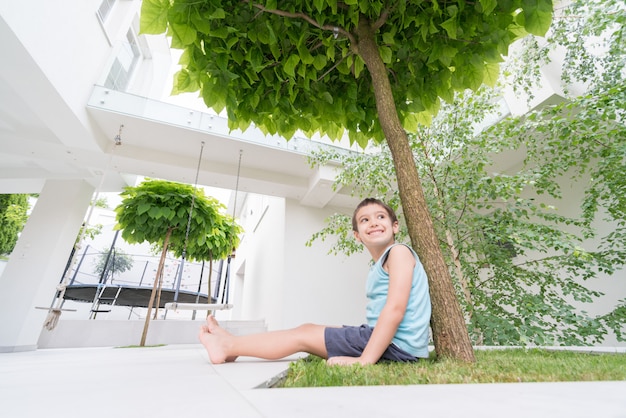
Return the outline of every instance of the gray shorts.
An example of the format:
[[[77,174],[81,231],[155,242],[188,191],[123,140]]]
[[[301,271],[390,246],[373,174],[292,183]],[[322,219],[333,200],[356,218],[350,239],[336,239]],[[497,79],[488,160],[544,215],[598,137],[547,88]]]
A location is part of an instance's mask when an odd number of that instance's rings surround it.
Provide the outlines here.
[[[359,326],[344,326],[340,328],[329,327],[325,328],[325,345],[329,358],[339,356],[357,357],[361,355],[371,336],[373,328],[366,324]],[[419,359],[402,350],[392,343],[382,355],[379,361],[384,360],[403,362],[417,361]]]

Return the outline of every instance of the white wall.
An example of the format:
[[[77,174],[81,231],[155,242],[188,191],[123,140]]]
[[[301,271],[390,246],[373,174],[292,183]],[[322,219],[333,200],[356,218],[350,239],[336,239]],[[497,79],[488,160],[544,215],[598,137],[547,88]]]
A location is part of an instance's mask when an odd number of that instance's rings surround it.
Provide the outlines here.
[[[289,327],[305,322],[311,322],[332,325],[359,325],[365,322],[365,281],[369,268],[370,257],[368,251],[348,257],[343,255],[328,255],[331,244],[328,240],[324,242],[316,240],[311,247],[304,246],[313,234],[325,226],[324,219],[337,211],[351,215],[353,208],[328,208],[320,209],[302,206],[297,201],[287,200],[286,225],[285,271],[283,317],[284,326]]]
[[[319,209],[303,206],[296,201],[280,198],[248,194],[245,199],[240,219],[245,229],[245,236],[238,250],[234,265],[233,286],[231,290],[231,297],[235,307],[230,314],[230,319],[265,319],[269,329],[282,329],[296,326],[302,323],[311,322],[331,325],[360,324],[364,322],[365,299],[364,287],[370,258],[366,253],[349,257],[328,255],[329,243],[316,242],[312,247],[306,247],[305,243],[314,233],[323,227],[325,218],[340,209],[332,208]],[[352,208],[342,210],[351,214]]]
[[[266,196],[247,194],[240,217],[245,234],[235,260],[235,271],[239,273],[239,278],[236,282],[236,289],[233,289],[231,295],[238,294],[237,300],[240,302],[234,307],[232,319],[264,319],[270,324],[270,328],[280,325],[279,310],[282,299],[284,272],[284,228],[285,208],[284,199]],[[245,269],[240,267],[245,264]]]
[[[92,148],[95,142],[84,137],[91,137],[90,122],[85,105],[91,93],[94,84],[101,73],[110,54],[111,47],[104,31],[99,24],[96,14],[100,1],[94,0],[75,2],[70,6],[60,7],[58,3],[41,0],[16,2],[0,2],[0,14],[28,51],[28,62],[14,67],[16,74],[11,76],[13,87],[63,143],[71,147]],[[139,1],[123,2],[125,7],[138,6]]]
[[[75,2],[65,6],[45,0],[0,2],[0,15],[28,51],[30,61],[22,65],[13,62],[16,73],[11,76],[13,87],[65,144],[72,147],[93,148],[95,138],[103,149],[110,145],[110,131],[103,134],[93,127],[86,105],[92,93],[94,85],[103,83],[118,52],[126,41],[126,33],[131,26],[137,30],[141,0],[117,1],[103,24],[95,13],[103,0],[87,0]],[[140,45],[149,46],[150,54],[142,57],[133,76],[129,89],[132,93],[161,100],[171,92],[171,59],[166,38],[162,36],[140,36]],[[37,64],[38,72],[32,71],[31,60]],[[163,88],[169,83],[167,93]]]
[[[75,103],[84,111],[85,100],[80,100],[80,96],[90,93],[95,78],[102,68],[110,47],[105,34],[98,23],[96,13],[101,0],[91,0],[76,2],[70,6],[62,7],[57,3],[41,0],[32,0],[23,2],[2,2],[2,16],[11,26],[13,30],[47,76],[68,103]],[[121,2],[130,5],[134,2]]]

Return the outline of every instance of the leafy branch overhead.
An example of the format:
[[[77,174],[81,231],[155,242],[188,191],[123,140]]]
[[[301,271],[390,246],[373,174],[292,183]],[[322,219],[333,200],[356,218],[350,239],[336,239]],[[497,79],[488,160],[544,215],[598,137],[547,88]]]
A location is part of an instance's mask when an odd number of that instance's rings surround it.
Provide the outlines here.
[[[387,69],[398,114],[405,128],[411,130],[420,121],[424,122],[439,109],[439,97],[452,102],[454,92],[468,88],[476,89],[483,83],[492,84],[497,80],[499,64],[513,40],[528,33],[543,35],[549,28],[552,16],[552,1],[482,0],[471,3],[463,1],[344,1],[322,0],[281,3],[274,1],[197,1],[143,0],[140,32],[147,34],[167,33],[172,39],[172,47],[184,50],[180,63],[182,68],[176,77],[174,93],[200,91],[207,106],[219,112],[226,109],[231,128],[244,130],[252,123],[266,132],[290,138],[298,129],[310,135],[317,132],[338,140],[347,130],[352,141],[364,146],[372,139],[380,143],[384,138],[378,118],[375,98],[370,77],[363,75],[367,70],[359,52],[361,37],[358,28],[365,23],[370,26],[381,58]]]

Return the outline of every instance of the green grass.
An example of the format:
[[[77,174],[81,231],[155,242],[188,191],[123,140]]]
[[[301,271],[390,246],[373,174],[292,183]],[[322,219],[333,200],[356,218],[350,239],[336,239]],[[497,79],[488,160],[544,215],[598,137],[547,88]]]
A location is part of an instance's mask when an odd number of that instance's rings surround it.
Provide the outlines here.
[[[552,351],[541,349],[507,349],[505,350],[476,350],[477,363],[469,364],[446,359],[439,361],[432,359],[425,360],[414,363],[383,363],[367,366],[327,366],[323,360],[313,355],[292,363],[285,376],[272,387],[301,387],[348,386],[434,384],[529,382],[600,381],[626,380],[626,354],[592,354],[567,351]]]

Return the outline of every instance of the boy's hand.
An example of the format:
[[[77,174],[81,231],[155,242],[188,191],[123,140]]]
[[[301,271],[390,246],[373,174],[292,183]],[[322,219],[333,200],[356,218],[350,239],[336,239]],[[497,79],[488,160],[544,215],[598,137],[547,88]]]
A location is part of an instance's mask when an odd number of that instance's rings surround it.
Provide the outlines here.
[[[364,365],[369,363],[364,362],[360,357],[337,356],[330,358],[326,360],[327,365],[345,365],[360,364]]]

